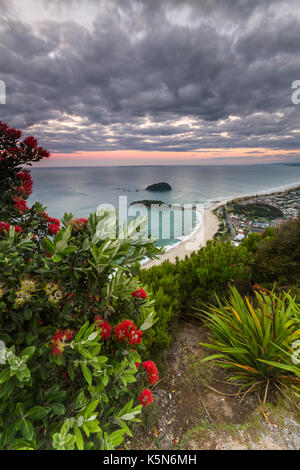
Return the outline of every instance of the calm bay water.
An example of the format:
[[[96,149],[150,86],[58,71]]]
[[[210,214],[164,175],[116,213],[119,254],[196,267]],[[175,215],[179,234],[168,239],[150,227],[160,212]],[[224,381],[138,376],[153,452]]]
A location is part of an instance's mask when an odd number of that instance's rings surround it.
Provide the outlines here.
[[[51,216],[61,218],[65,212],[71,212],[76,216],[84,217],[96,210],[100,203],[113,204],[117,209],[119,204],[119,196],[127,196],[129,205],[132,201],[148,199],[161,200],[168,204],[187,204],[206,203],[227,198],[232,198],[248,194],[255,194],[280,189],[289,185],[300,184],[300,166],[268,165],[245,165],[241,166],[157,166],[101,167],[35,168],[31,169],[34,182],[34,190],[29,202],[41,201],[47,208],[48,212]],[[144,189],[148,185],[162,181],[167,182],[173,187],[172,191],[166,192],[151,192]],[[165,245],[176,242],[176,238],[172,237],[161,242]]]

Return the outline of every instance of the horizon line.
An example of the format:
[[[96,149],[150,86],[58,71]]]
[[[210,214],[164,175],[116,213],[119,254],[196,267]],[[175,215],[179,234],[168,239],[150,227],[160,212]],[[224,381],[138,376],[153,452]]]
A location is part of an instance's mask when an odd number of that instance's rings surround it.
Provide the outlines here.
[[[300,165],[300,161],[296,161],[294,162],[266,162],[262,163],[258,162],[254,163],[232,163],[202,164],[163,164],[138,164],[108,165],[74,165],[60,165],[56,166],[52,165],[46,166],[26,165],[33,169],[59,168],[106,168],[129,167],[158,167],[162,166],[167,167],[206,167],[229,166],[250,166],[267,165],[271,166],[278,165]]]

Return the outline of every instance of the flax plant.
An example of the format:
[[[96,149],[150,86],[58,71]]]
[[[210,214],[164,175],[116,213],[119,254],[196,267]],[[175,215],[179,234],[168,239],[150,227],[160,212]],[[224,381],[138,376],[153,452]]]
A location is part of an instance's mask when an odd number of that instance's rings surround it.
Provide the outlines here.
[[[289,293],[283,293],[278,296],[256,285],[254,289],[254,298],[242,297],[234,286],[230,288],[230,300],[224,304],[217,298],[218,305],[209,307],[208,309],[197,314],[204,319],[214,338],[212,344],[200,343],[206,347],[212,349],[217,353],[204,358],[203,361],[214,360],[216,365],[229,369],[233,373],[227,380],[241,385],[238,393],[263,390],[265,402],[270,385],[277,387],[285,396],[288,389],[300,398],[300,364],[295,364],[292,360],[295,342],[300,339],[299,318],[300,308]]]

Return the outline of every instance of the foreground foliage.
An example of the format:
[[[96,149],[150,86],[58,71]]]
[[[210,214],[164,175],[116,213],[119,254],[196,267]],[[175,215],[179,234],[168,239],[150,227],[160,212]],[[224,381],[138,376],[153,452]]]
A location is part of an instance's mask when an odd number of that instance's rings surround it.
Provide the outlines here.
[[[39,203],[29,209],[26,200],[31,193],[32,182],[29,171],[18,166],[48,156],[32,136],[20,142],[21,133],[0,123],[0,175],[4,190],[1,197],[0,218],[0,449],[113,449],[121,444],[125,435],[131,436],[130,423],[138,421],[143,407],[150,405],[153,399],[150,388],[158,379],[158,372],[154,363],[149,360],[148,349],[152,339],[146,335],[156,321],[153,301],[133,274],[133,265],[147,256],[154,257],[158,251],[151,243],[140,238],[136,232],[140,226],[130,226],[126,237],[119,239],[109,235],[113,216],[105,213],[91,214],[88,219],[75,219],[72,214],[65,214],[62,221],[50,217]]]
[[[215,300],[215,292],[221,296],[226,296],[229,283],[236,283],[241,289],[248,290],[254,256],[244,247],[233,247],[231,243],[209,242],[206,246],[182,260],[174,264],[168,261],[148,269],[139,269],[139,277],[142,283],[152,290],[155,301],[155,307],[159,321],[152,331],[156,338],[156,345],[167,346],[171,340],[169,331],[180,316],[194,315],[194,308]]]
[[[300,347],[300,331],[299,327],[300,307],[288,293],[278,296],[256,285],[255,294],[255,300],[249,300],[247,296],[243,298],[235,288],[231,288],[230,300],[222,304],[218,299],[218,307],[213,306],[199,314],[205,321],[208,327],[213,334],[212,344],[200,343],[216,352],[202,361],[214,360],[216,364],[224,368],[228,368],[232,374],[228,381],[240,384],[240,388],[246,391],[264,389],[264,402],[267,397],[269,385],[274,385],[285,394],[287,389],[300,397],[300,366],[295,354],[295,348]]]

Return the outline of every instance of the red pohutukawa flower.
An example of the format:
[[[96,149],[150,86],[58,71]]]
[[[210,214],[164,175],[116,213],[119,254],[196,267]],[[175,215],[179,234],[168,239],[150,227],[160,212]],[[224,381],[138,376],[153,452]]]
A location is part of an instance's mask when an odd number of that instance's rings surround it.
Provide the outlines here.
[[[16,174],[17,177],[24,180],[32,182],[30,181],[32,181],[30,173],[26,171],[21,171]]]
[[[103,320],[101,316],[100,315],[96,315],[94,318],[94,321],[96,325],[96,329],[100,329],[100,334],[103,340],[108,340],[111,334],[111,327],[109,323]]]
[[[45,212],[43,212],[43,216],[47,221],[48,224],[49,222],[48,229],[49,233],[52,235],[53,235],[57,234],[60,229],[60,220],[51,217]]]
[[[10,226],[7,222],[0,222],[0,233],[4,233],[2,232],[7,231],[8,233]]]
[[[123,320],[123,321],[116,326],[115,325],[114,334],[116,339],[120,342],[125,341],[128,339],[129,335],[129,329],[133,327],[134,327],[134,323],[132,321],[128,320]]]
[[[77,218],[79,219],[74,219],[69,221],[68,225],[72,227],[72,231],[75,233],[77,232],[84,231],[86,228],[88,220],[84,218]]]
[[[9,165],[9,169],[18,167],[22,163],[34,162],[39,161],[44,158],[48,158],[50,154],[47,150],[42,147],[38,147],[38,141],[32,136],[28,136],[22,142],[20,139],[22,135],[21,131],[13,128],[9,128],[6,124],[0,122],[0,137],[2,150],[0,152],[0,164]],[[29,189],[27,184],[26,192]]]
[[[51,354],[62,354],[65,348],[67,343],[73,338],[74,334],[74,330],[66,329],[61,329],[56,332],[52,336],[50,348],[51,348]]]
[[[41,157],[42,158],[48,158],[50,156],[50,152],[45,149],[42,147],[38,147],[38,153]]]
[[[21,171],[16,174],[16,177],[20,180],[20,186],[16,187],[15,190],[16,191],[20,194],[26,197],[27,197],[32,193],[32,189],[33,183],[30,175],[29,172],[25,171]]]
[[[137,330],[136,327],[132,321],[128,320],[123,320],[122,322],[115,327],[114,332],[115,337],[119,343],[124,341],[129,343],[130,344],[140,344],[142,340],[142,332],[141,330]]]
[[[60,227],[60,220],[48,216],[47,219],[49,223],[56,225],[59,227]]]
[[[88,220],[84,218],[78,218],[73,221],[73,223],[82,228],[85,228],[87,224]]]
[[[139,396],[139,403],[145,407],[146,407],[153,402],[153,399],[151,391],[148,389],[144,389],[140,395]]]
[[[27,205],[25,200],[17,198],[14,198],[15,203],[14,206],[21,214],[23,214],[30,209],[29,208]]]
[[[15,191],[25,197],[28,197],[32,192],[32,185],[26,182],[24,184],[15,188]]]
[[[0,233],[4,233],[2,232],[7,231],[8,233],[10,226],[10,224],[6,222],[0,222]],[[15,226],[14,227],[16,232],[18,233],[22,232],[22,228],[18,225],[17,225]]]
[[[141,330],[136,330],[136,327],[130,331],[130,335],[129,344],[140,344],[142,341],[142,334],[143,334]]]
[[[158,381],[159,377],[158,371],[154,362],[150,360],[148,361],[143,362],[143,367],[147,374],[147,378],[149,383],[152,385],[153,385]]]
[[[147,297],[147,294],[144,289],[140,288],[142,289],[137,290],[132,292],[132,296],[135,298],[139,298],[144,299]]]
[[[35,149],[36,148],[38,143],[36,139],[32,136],[28,136],[30,137],[25,138],[23,142],[24,143],[29,147],[33,149]]]
[[[53,235],[57,234],[60,229],[61,228],[57,225],[55,224],[51,224],[48,226],[48,230],[51,235]]]
[[[8,137],[14,140],[19,139],[21,137],[22,133],[20,130],[17,130],[13,128],[9,128],[5,130]]]

